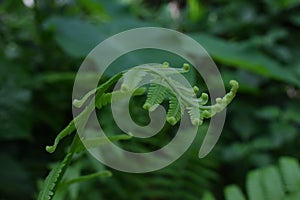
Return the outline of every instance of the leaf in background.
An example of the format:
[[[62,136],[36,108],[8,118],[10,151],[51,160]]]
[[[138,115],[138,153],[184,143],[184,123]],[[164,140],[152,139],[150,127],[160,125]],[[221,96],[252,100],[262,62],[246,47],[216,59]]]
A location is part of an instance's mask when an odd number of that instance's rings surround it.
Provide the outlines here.
[[[30,85],[30,81],[27,75],[23,69],[10,63],[0,59],[0,109],[0,120],[1,124],[0,129],[0,139],[29,139],[31,136],[30,127],[31,129],[31,120],[30,116],[31,112],[30,107],[31,96],[31,92],[28,88],[28,85]]]
[[[1,152],[0,155],[0,159],[1,163],[0,168],[0,198],[3,199],[20,199],[20,195],[21,196],[27,197],[31,195],[34,189],[34,180],[32,180],[32,174],[28,169],[24,167],[23,163],[20,162],[20,159],[16,159],[11,155],[7,154],[7,152]]]
[[[279,161],[279,167],[273,165],[257,169],[248,173],[246,185],[247,193],[250,200],[264,200],[268,199],[273,200],[298,200],[300,196],[300,170],[299,165],[297,159],[290,157],[281,157]],[[241,193],[241,189],[237,186],[233,185],[225,188],[225,192],[226,200],[232,200],[245,199]]]
[[[106,12],[104,7],[103,6],[99,1],[95,0],[77,0],[77,3],[91,14],[97,15],[103,18],[108,18],[108,16]]]
[[[195,22],[197,22],[201,20],[203,18],[206,11],[206,9],[204,9],[203,4],[196,0],[188,0],[187,2],[188,6],[190,19]]]
[[[282,118],[289,123],[292,122],[296,122],[294,123],[300,124],[300,110],[299,103],[297,100],[293,102],[289,102],[289,106],[288,104],[287,110],[286,108],[281,114]]]
[[[277,80],[286,82],[300,87],[299,77],[296,77],[292,72],[285,69],[278,63],[262,53],[255,49],[250,47],[248,43],[238,43],[232,41],[228,42],[222,39],[204,34],[190,34],[193,38],[201,44],[207,50],[210,55],[218,61],[225,64],[256,73],[263,76],[271,78]]]
[[[110,171],[104,170],[102,171],[86,175],[80,176],[76,178],[69,180],[66,181],[62,183],[62,187],[68,186],[79,183],[81,182],[90,180],[98,178],[104,178],[112,176],[112,173]]]
[[[101,31],[96,26],[89,23],[85,21],[83,21],[78,18],[72,18],[60,16],[51,16],[44,24],[44,28],[47,30],[52,30],[54,33],[54,37],[57,42],[62,49],[71,56],[75,58],[81,58],[87,56],[88,53],[102,41],[105,37]]]
[[[267,167],[262,170],[262,187],[263,187],[265,191],[266,199],[279,200],[283,199],[284,195],[284,190],[281,179],[278,169],[274,166],[269,166],[271,167]]]
[[[274,12],[278,12],[292,8],[299,5],[300,1],[298,0],[279,0],[275,1],[271,0],[265,0],[264,3],[266,3],[268,8],[272,10]]]
[[[268,105],[270,106],[266,106],[260,109],[260,111],[255,114],[260,118],[270,120],[275,120],[281,115],[281,111],[279,107],[278,106],[274,106]]]
[[[290,123],[280,121],[278,122],[272,123],[270,126],[270,130],[272,134],[271,138],[269,139],[273,140],[273,143],[281,144],[283,146],[284,146],[283,144],[287,144],[287,142],[291,142],[296,141],[299,133],[299,128]]]
[[[249,196],[249,200],[264,200],[264,192],[262,187],[261,186],[261,174],[259,170],[257,170],[249,173],[247,177],[246,186],[247,192]]]
[[[237,80],[239,83],[240,86],[238,91],[250,94],[259,94],[260,92],[259,88],[266,80],[265,78],[251,72],[243,70],[238,70],[234,71],[228,68],[224,68],[223,70],[222,68],[222,78],[225,83],[230,81],[231,80]]]
[[[30,132],[30,111],[28,108],[31,97],[31,92],[26,89],[18,88],[13,82],[9,81],[3,85],[3,86],[0,90],[0,105],[1,109],[0,114],[0,119],[1,123],[0,130],[0,139],[26,139],[30,138],[31,133]]]
[[[208,192],[207,192],[203,195],[202,200],[215,200],[214,196],[210,193]]]
[[[225,194],[226,200],[245,200],[245,198],[243,194],[239,188],[240,187],[238,187],[234,185],[230,185],[232,186],[228,186],[225,190]]]
[[[290,18],[291,22],[298,26],[300,26],[300,14],[295,14],[297,15],[292,15]]]
[[[295,192],[300,190],[300,171],[299,164],[297,160],[289,157],[282,157],[279,161],[280,172],[281,172],[283,180],[288,192]]]

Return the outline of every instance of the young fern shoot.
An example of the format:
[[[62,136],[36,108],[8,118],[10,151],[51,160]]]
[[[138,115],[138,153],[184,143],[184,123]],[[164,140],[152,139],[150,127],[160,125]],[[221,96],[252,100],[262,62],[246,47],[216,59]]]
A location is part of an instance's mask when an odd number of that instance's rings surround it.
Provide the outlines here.
[[[84,127],[92,111],[95,109],[99,110],[103,107],[109,104],[112,100],[117,101],[131,96],[144,95],[147,91],[144,85],[144,80],[147,79],[150,84],[145,102],[143,108],[151,112],[157,109],[160,104],[167,99],[169,105],[166,116],[166,120],[169,124],[174,125],[180,121],[186,109],[192,125],[197,126],[203,124],[203,119],[212,117],[217,113],[223,110],[234,98],[238,89],[238,84],[235,80],[230,81],[231,89],[223,98],[217,98],[214,105],[207,106],[208,98],[208,94],[202,93],[199,98],[196,95],[199,90],[197,86],[191,87],[189,84],[180,74],[188,72],[190,68],[189,64],[184,64],[182,68],[171,68],[167,62],[160,64],[147,64],[138,66],[127,71],[120,72],[98,87],[89,92],[81,98],[73,101],[73,105],[78,108],[83,107],[82,112],[69,123],[69,125],[58,134],[53,145],[45,147],[49,153],[53,153],[56,149],[60,141],[65,137],[76,131],[75,124]],[[61,187],[64,187],[69,184],[62,184],[62,179],[67,168],[71,161],[74,154],[85,149],[78,135],[75,135],[72,145],[64,160],[53,169],[45,180],[38,197],[39,200],[49,200],[53,198],[55,191]],[[104,144],[109,141],[126,140],[132,137],[126,134],[112,136],[107,138],[96,137],[88,140],[85,144],[94,147]],[[77,182],[80,180],[87,180],[88,178],[102,175],[102,173],[96,173],[73,180],[68,180],[67,183]],[[121,89],[114,91],[110,91],[110,88],[121,78]]]
[[[189,71],[190,67],[188,64],[184,64],[182,68],[171,68],[167,62],[162,64],[146,64],[132,69],[125,73],[123,82],[121,88],[122,91],[134,90],[139,84],[145,76],[150,74],[151,83],[147,95],[147,100],[142,107],[150,112],[154,111],[164,100],[169,100],[169,106],[167,114],[166,121],[172,125],[175,125],[181,118],[186,108],[190,116],[191,123],[196,126],[201,125],[204,118],[209,118],[220,112],[232,101],[235,96],[239,86],[237,81],[232,80],[230,81],[231,89],[223,98],[216,98],[216,104],[209,106],[204,105],[208,102],[208,95],[203,92],[199,98],[196,97],[196,93],[200,90],[197,86],[189,87],[185,82],[177,80],[179,73],[185,73]]]

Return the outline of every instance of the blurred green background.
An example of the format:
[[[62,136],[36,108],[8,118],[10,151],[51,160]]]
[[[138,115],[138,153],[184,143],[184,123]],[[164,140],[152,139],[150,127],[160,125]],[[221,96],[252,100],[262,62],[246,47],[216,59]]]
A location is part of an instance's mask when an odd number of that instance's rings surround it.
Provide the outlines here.
[[[300,180],[299,169],[291,167],[287,171],[295,170],[293,186],[283,190],[284,194],[277,195],[278,190],[274,185],[284,178],[276,167],[283,156],[289,156],[294,162],[288,162],[287,166],[293,166],[299,158],[300,137],[300,0],[260,0],[249,1],[211,0],[207,1],[187,0],[118,0],[1,0],[0,5],[0,147],[0,199],[36,199],[41,181],[45,178],[53,164],[62,159],[73,136],[62,141],[56,153],[50,154],[45,151],[45,146],[53,143],[55,136],[72,118],[71,106],[72,88],[76,72],[84,58],[97,44],[112,35],[131,28],[150,26],[165,27],[185,33],[199,42],[213,58],[220,70],[225,84],[231,79],[237,80],[241,85],[236,99],[228,106],[226,123],[220,139],[213,151],[202,160],[197,157],[201,139],[196,140],[184,156],[166,168],[158,171],[144,174],[130,174],[107,169],[112,172],[113,176],[74,184],[67,189],[56,194],[55,199],[139,199],[143,200],[172,199],[222,199],[242,199],[240,192],[248,193],[248,198],[254,199],[253,194],[258,192],[260,186],[256,181],[257,191],[249,190],[250,171],[259,169],[263,170],[267,166],[273,165],[276,173],[271,173],[267,170],[263,171],[261,180],[264,194],[269,194],[270,199],[300,199]],[[145,50],[121,59],[113,65],[122,68],[152,61],[159,62],[167,61],[173,66],[182,66],[182,60],[154,51]],[[86,153],[76,157],[67,172],[66,178],[75,178],[81,174],[106,169]],[[205,90],[199,75],[192,74],[188,79]],[[138,151],[143,151],[143,143],[129,143],[127,148]],[[104,120],[103,125],[107,131],[114,131],[115,127],[110,120]],[[136,108],[132,111],[137,118],[141,118],[147,113],[140,108]],[[167,140],[153,140],[156,147],[167,142]],[[204,132],[208,122],[201,126],[200,134]],[[141,106],[144,99],[135,99]],[[293,197],[280,196],[295,193]],[[104,113],[109,115],[109,110],[104,109]]]

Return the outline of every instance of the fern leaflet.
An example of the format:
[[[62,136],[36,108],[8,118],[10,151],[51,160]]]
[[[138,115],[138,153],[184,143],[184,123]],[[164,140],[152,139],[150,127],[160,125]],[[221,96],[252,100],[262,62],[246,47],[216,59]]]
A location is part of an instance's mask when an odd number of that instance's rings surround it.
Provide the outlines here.
[[[180,99],[178,102],[178,99],[173,95],[171,95],[169,101],[169,109],[167,115],[167,120],[171,125],[175,125],[181,118],[183,114],[184,109],[182,105],[180,103]]]
[[[121,90],[124,91],[129,91],[135,89],[142,80],[146,73],[145,71],[138,70],[135,68],[133,68],[125,73],[123,77],[123,82],[121,86]]]
[[[168,92],[166,88],[163,86],[159,84],[151,84],[149,89],[146,101],[144,105],[143,104],[143,108],[149,111],[154,111],[158,106],[160,104],[163,102]]]
[[[67,187],[75,183],[76,183],[89,180],[97,178],[109,177],[113,175],[112,174],[110,171],[104,170],[99,172],[98,172],[82,176],[66,181],[61,183],[60,188],[58,189],[62,189]]]
[[[279,161],[279,166],[272,165],[267,167],[265,167],[249,172],[246,182],[246,189],[248,196],[248,200],[264,200],[269,199],[276,200],[280,200],[284,199],[289,200],[298,200],[300,196],[300,168],[298,162],[295,158],[287,157],[282,157]],[[235,189],[233,190],[240,190],[237,186],[233,185],[226,187],[225,192],[226,200],[237,199],[235,195],[238,194],[232,190],[233,186]]]
[[[49,174],[45,180],[43,184],[42,190],[40,192],[38,196],[38,200],[51,200],[54,194],[55,189],[57,186],[58,180],[62,178],[61,177],[63,174],[63,172],[71,159],[73,154],[72,153],[68,153],[62,162],[56,165],[56,167],[51,170]]]
[[[110,87],[117,81],[121,78],[124,72],[120,72],[109,79],[109,80],[102,84],[98,87],[90,91],[80,99],[76,99],[73,101],[73,105],[78,108],[82,107],[82,106],[92,95],[96,93],[95,101],[97,102],[98,100],[106,90]]]
[[[280,159],[279,163],[280,171],[281,171],[283,180],[288,192],[294,192],[298,190],[299,192],[300,184],[300,168],[298,163],[297,160],[291,158],[285,157],[284,157]]]

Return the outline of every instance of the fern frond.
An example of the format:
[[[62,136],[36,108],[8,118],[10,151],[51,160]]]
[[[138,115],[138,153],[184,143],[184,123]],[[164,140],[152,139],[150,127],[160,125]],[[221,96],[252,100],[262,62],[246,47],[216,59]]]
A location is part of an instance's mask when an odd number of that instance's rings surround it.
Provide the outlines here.
[[[114,91],[110,93],[104,93],[100,98],[99,97],[97,102],[95,102],[95,105],[97,109],[101,109],[104,106],[111,103],[112,101],[112,95],[114,95],[114,100],[120,100],[131,95],[131,92],[129,91],[124,91],[117,90],[119,91]],[[145,93],[146,89],[147,88],[142,87],[137,89],[132,93],[132,97],[133,96],[143,95]]]
[[[180,104],[184,107],[183,110],[187,108],[193,125],[201,125],[204,118],[209,118],[213,116],[217,113],[225,109],[226,107],[234,98],[238,88],[238,83],[232,80],[230,83],[232,87],[229,93],[228,93],[222,98],[216,98],[217,104],[209,106],[204,106],[208,101],[208,95],[203,92],[200,98],[196,98],[195,92],[196,94],[200,89],[197,87],[190,88],[182,83],[176,80],[176,75],[178,75],[178,71],[173,68],[169,68],[168,65],[159,65],[142,65],[135,70],[142,70],[146,71],[153,76],[152,82],[159,83],[160,86],[152,84],[149,89],[146,102],[143,107],[145,109],[151,111],[155,110],[158,106],[167,97],[165,87],[171,95],[175,95],[180,100]],[[173,124],[175,124],[181,119],[171,118],[169,115],[169,121],[172,121]],[[186,72],[189,70],[189,65],[184,65],[182,70]]]
[[[83,150],[88,149],[98,147],[101,145],[105,144],[109,142],[115,142],[121,140],[128,140],[132,138],[132,136],[125,134],[122,134],[118,135],[105,137],[98,137],[90,138],[84,139],[86,138],[81,138],[81,140],[84,144],[83,146],[83,143],[81,147],[76,149],[76,152],[85,151]]]
[[[247,177],[246,184],[247,193],[248,191],[249,200],[264,200],[265,196],[264,191],[262,186],[261,188],[261,174],[259,170],[255,170],[250,172],[249,173]]]
[[[73,132],[74,132],[76,128],[75,125],[74,120],[72,120],[56,137],[53,145],[51,146],[46,146],[46,151],[50,153],[53,153],[56,149],[60,141],[61,140],[65,137],[69,135]]]
[[[232,186],[228,186],[225,190],[225,194],[226,200],[246,200],[243,194],[239,188],[240,187],[238,187],[234,185],[230,185]]]
[[[103,171],[98,172],[82,176],[60,183],[62,184],[59,187],[59,189],[62,189],[67,187],[75,183],[86,181],[97,178],[102,178],[111,177],[112,175],[112,173],[111,172],[107,170],[103,170]]]
[[[68,153],[62,162],[56,165],[56,167],[52,169],[47,177],[44,182],[41,190],[38,196],[38,200],[51,200],[54,194],[55,188],[57,187],[57,183],[63,174],[63,172],[68,164],[68,163],[72,157],[73,154],[72,153]]]
[[[152,74],[158,74],[160,73],[166,76],[169,76],[180,73],[187,73],[190,69],[190,65],[186,63],[184,64],[183,64],[182,68],[173,68],[169,66],[169,63],[165,62],[163,64],[159,64],[155,63],[151,64],[145,64],[138,67],[139,69],[144,71],[149,72]]]
[[[208,192],[207,192],[203,195],[202,200],[215,200],[214,196],[210,193]]]
[[[190,88],[186,85],[180,82],[175,80],[176,77],[164,77],[166,78],[167,86],[171,91],[173,94],[179,97],[180,97],[182,104],[187,107],[190,106],[198,106],[197,100],[194,89],[190,87]]]
[[[287,157],[284,157],[279,160],[279,166],[282,176],[284,184],[286,187],[288,192],[296,192],[297,190],[300,191],[300,170],[299,163],[295,159]]]
[[[73,105],[78,108],[82,107],[82,106],[92,95],[96,93],[95,101],[97,102],[97,99],[102,96],[103,93],[117,81],[122,77],[124,72],[120,72],[109,79],[109,80],[102,84],[98,87],[90,91],[81,98],[83,99],[74,99],[73,101]]]
[[[199,105],[205,105],[208,101],[208,94],[206,93],[202,93],[200,98],[198,98],[198,101]]]
[[[147,73],[145,71],[139,70],[137,69],[139,68],[133,68],[126,72],[123,77],[123,81],[121,86],[121,90],[124,92],[126,91],[130,91],[136,88],[140,82],[141,82],[143,78]]]
[[[103,106],[107,106],[106,105],[111,103],[111,101],[112,93],[104,93],[101,97],[97,99],[97,102],[95,102],[95,106],[97,109],[101,109]]]
[[[216,104],[210,106],[206,106],[200,105],[200,109],[202,114],[204,118],[210,118],[216,114],[216,113],[220,112],[226,108],[231,102],[234,98],[237,92],[239,85],[237,81],[231,80],[230,83],[231,87],[232,85],[230,92],[226,94],[223,98],[217,98],[216,100]],[[206,98],[205,95],[204,93],[204,98]]]
[[[180,120],[182,116],[184,111],[184,107],[181,105],[180,100],[179,100],[173,95],[171,95],[169,99],[169,107],[167,115],[167,120],[171,125],[175,125]]]
[[[264,200],[268,199],[277,200],[298,200],[300,196],[300,168],[298,162],[295,158],[287,157],[282,157],[279,161],[279,166],[272,165],[267,167],[265,167],[249,172],[246,182],[246,189],[248,196],[248,200]],[[238,199],[234,197],[234,194],[228,193],[228,187],[225,191],[226,196],[226,200]]]
[[[143,104],[143,108],[149,111],[153,111],[157,108],[159,104],[161,104],[166,97],[168,90],[162,85],[162,81],[161,84],[150,84],[149,90],[148,93],[147,98],[144,105]]]
[[[48,153],[53,153],[56,149],[60,141],[65,137],[69,135],[73,132],[75,131],[76,127],[75,128],[75,123],[78,122],[78,126],[79,125],[83,127],[88,119],[92,110],[93,107],[91,103],[79,114],[79,115],[70,122],[68,126],[59,133],[55,139],[54,144],[51,146],[46,146],[46,151],[50,152]]]
[[[265,191],[265,199],[279,200],[283,199],[284,195],[284,191],[282,182],[279,173],[278,169],[274,166],[269,166],[271,167],[264,168],[262,171],[262,185]]]
[[[137,86],[147,74],[148,73],[150,72],[150,74],[155,75],[163,74],[165,76],[169,76],[178,73],[184,73],[189,71],[189,65],[187,64],[184,65],[183,68],[170,68],[168,63],[165,62],[164,64],[145,64],[132,69],[131,69],[124,74],[123,78],[123,82],[121,86],[121,90],[123,91],[135,89]]]
[[[195,107],[187,107],[188,113],[190,116],[191,121],[193,125],[197,126],[202,124],[203,122],[203,117],[202,119],[199,111],[199,108],[194,106]]]
[[[53,153],[56,149],[60,141],[64,138],[69,135],[76,130],[75,123],[75,121],[77,121],[84,126],[85,122],[88,118],[91,111],[92,105],[90,104],[74,119],[57,135],[55,139],[54,144],[50,146],[46,146],[46,151],[50,152],[48,153]],[[96,108],[100,109],[104,106],[110,103],[111,103],[112,93],[106,93],[99,97],[97,102],[95,102],[95,104]],[[121,99],[129,95],[131,93],[119,91],[113,91],[114,95],[116,95],[117,99]],[[133,93],[133,96],[142,95],[146,90],[144,87],[136,89]]]

